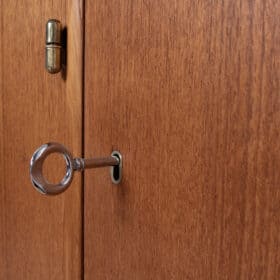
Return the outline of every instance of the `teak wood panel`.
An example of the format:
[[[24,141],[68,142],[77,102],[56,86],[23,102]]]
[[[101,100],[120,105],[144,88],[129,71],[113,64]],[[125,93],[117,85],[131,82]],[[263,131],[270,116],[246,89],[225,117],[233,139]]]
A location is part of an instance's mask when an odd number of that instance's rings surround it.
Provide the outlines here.
[[[124,1],[86,1],[85,50],[85,156],[109,154],[113,149],[120,150],[123,155],[124,164],[123,183],[118,186],[112,185],[106,169],[85,173],[85,279],[180,279],[278,279],[280,274],[280,143],[279,139],[280,119],[280,1],[208,1],[128,0]]]
[[[0,112],[1,116],[0,129],[1,156],[0,165],[0,279],[82,279],[82,197],[81,178],[77,174],[70,188],[63,194],[53,197],[44,196],[35,191],[31,184],[29,174],[29,162],[33,153],[41,144],[51,141],[63,142],[76,155],[81,155],[82,142],[82,54],[83,2],[79,0],[37,1],[24,1],[0,1],[1,22],[0,31],[0,54],[1,93]],[[51,18],[58,18],[67,29],[68,44],[67,71],[67,76],[63,78],[61,74],[53,75],[47,73],[44,67],[45,48],[45,27],[46,21]],[[52,169],[48,171],[53,179],[57,179],[56,169],[61,169],[55,161]]]

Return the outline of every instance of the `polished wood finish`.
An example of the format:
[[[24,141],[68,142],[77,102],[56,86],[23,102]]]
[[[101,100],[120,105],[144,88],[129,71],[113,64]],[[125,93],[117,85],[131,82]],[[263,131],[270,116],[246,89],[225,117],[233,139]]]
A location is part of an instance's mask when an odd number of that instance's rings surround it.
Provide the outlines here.
[[[123,183],[118,186],[112,185],[106,169],[85,173],[85,279],[161,279],[278,279],[280,274],[280,188],[280,143],[279,139],[280,117],[280,1],[182,1],[153,0],[125,1],[86,1],[85,51],[85,156],[109,154],[113,149],[119,149],[123,155]]]
[[[81,279],[82,275],[82,191],[80,175],[76,175],[71,187],[63,194],[53,197],[42,196],[32,187],[29,176],[29,162],[33,153],[41,144],[51,141],[63,142],[76,155],[81,155],[82,139],[82,94],[83,0],[35,1],[19,1],[0,1],[0,13],[1,20],[0,33],[0,72],[1,76],[0,133],[1,153],[0,170],[1,174],[0,179],[0,279]],[[57,18],[66,26],[68,39],[67,76],[59,74],[53,75],[47,73],[44,67],[45,51],[44,46],[46,21],[50,18]],[[55,164],[52,169],[54,175],[59,164]]]

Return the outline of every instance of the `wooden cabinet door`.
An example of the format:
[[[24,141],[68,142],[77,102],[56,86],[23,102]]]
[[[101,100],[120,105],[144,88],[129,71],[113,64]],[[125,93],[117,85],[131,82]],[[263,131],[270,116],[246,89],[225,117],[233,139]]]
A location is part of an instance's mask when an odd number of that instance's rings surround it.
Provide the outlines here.
[[[53,197],[44,196],[35,191],[31,184],[29,174],[29,162],[33,153],[41,144],[51,141],[55,141],[63,143],[67,146],[77,155],[81,154],[82,123],[82,30],[83,4],[81,0],[33,1],[22,1],[0,1],[0,146],[0,279],[35,279],[58,279],[81,279],[82,275],[82,189],[80,176],[76,175],[70,189],[62,195]],[[64,80],[60,74],[54,75],[48,74],[44,68],[45,50],[45,24],[49,18],[58,18],[67,29],[68,42],[67,63],[67,76]],[[57,180],[58,170],[62,171],[58,163],[58,159],[53,159],[53,166],[47,170],[51,180]]]
[[[114,149],[120,150],[123,156],[123,182],[117,186],[112,184],[107,169],[85,172],[85,279],[140,279],[280,279],[280,143],[279,139],[280,119],[280,1],[193,1],[187,0],[91,1],[85,0],[85,152],[86,156],[109,154]]]

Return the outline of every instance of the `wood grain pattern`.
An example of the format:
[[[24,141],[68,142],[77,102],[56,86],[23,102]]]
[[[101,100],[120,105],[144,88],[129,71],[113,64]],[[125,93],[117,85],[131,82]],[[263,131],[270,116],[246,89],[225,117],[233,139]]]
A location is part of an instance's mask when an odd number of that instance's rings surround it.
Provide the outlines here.
[[[0,279],[80,279],[82,275],[82,197],[81,178],[77,174],[71,187],[64,194],[54,197],[42,196],[32,188],[29,177],[29,163],[31,156],[37,147],[46,142],[53,141],[64,143],[76,155],[81,155],[82,123],[82,55],[83,1],[77,0],[43,1],[24,1],[1,1],[1,40],[0,70],[1,78],[1,122],[0,131],[1,155],[0,168],[1,172],[0,201]],[[54,75],[48,74],[44,68],[44,59],[45,23],[50,18],[58,18],[67,28],[68,40],[67,77],[64,81],[60,74]],[[59,167],[54,165],[53,172]]]
[[[85,279],[153,279],[278,279],[280,274],[280,143],[279,139],[280,117],[280,2],[269,0],[224,1],[141,0],[137,1],[86,1],[85,92],[85,142],[86,156],[109,154],[112,149],[120,149],[124,158],[123,183],[117,187],[112,185],[107,170],[90,171],[85,174]]]

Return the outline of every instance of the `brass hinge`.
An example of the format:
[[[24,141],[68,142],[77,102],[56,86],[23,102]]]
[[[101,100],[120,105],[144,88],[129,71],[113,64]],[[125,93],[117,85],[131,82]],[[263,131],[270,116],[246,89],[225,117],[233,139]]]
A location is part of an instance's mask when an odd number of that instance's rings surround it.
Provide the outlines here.
[[[45,62],[45,66],[48,72],[53,74],[56,73],[60,72],[62,67],[62,27],[61,22],[55,19],[51,19],[47,21],[46,28],[46,33]]]

